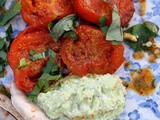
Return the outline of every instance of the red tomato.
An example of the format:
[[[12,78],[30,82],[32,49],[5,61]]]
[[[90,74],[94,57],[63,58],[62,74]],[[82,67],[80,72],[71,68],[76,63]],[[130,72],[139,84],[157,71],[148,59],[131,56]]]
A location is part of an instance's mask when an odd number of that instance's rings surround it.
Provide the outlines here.
[[[112,20],[112,6],[111,6],[107,4],[102,0],[74,0],[74,6],[76,10],[80,17],[88,21],[96,24],[99,25],[99,21],[100,17],[106,15],[106,21],[107,19],[106,24],[109,26],[111,24]]]
[[[106,15],[106,25],[110,25],[112,21],[112,16],[113,6],[108,4],[102,0],[74,0],[74,5],[76,10],[80,17],[88,21],[96,24],[99,25],[99,21],[100,17]],[[107,2],[110,2],[116,5],[119,11],[119,12],[121,19],[121,24],[122,26],[126,24],[132,18],[134,11],[134,1],[132,0],[110,0]]]
[[[118,9],[119,14],[121,19],[121,24],[122,26],[128,23],[132,17],[135,10],[134,7],[134,0],[108,0],[108,2],[110,2],[116,5]]]
[[[41,25],[40,24],[46,25],[52,21],[53,20],[63,18],[63,17],[68,15],[74,13],[73,1],[71,0],[22,0],[22,4],[21,13],[23,18],[26,23],[30,25],[35,24]]]
[[[38,53],[45,51],[50,48],[54,50],[57,50],[57,47],[55,43],[51,37],[50,36],[48,30],[34,26],[30,26],[27,28],[18,35],[12,43],[10,47],[10,52],[9,50],[8,57],[9,63],[14,73],[14,75],[17,87],[25,91],[30,92],[33,88],[37,82],[38,77],[41,75],[42,68],[46,65],[48,58],[42,59],[36,61],[32,61],[27,57],[31,56],[29,52],[29,51],[33,49],[34,50]],[[22,68],[18,68],[18,67],[20,64],[20,59],[23,59],[21,58],[25,58],[27,62],[32,62],[27,66]]]
[[[118,69],[125,59],[124,60],[123,53],[124,49],[122,45],[115,46],[111,45],[111,43],[105,39],[105,34],[100,30],[94,27],[87,25],[80,25],[76,30],[76,32],[79,38],[77,41],[73,41],[72,38],[66,37],[68,38],[63,38],[62,46],[61,46],[60,50],[60,54],[63,61],[71,72],[74,74],[82,76],[86,75],[88,73],[96,74],[100,74],[113,73]]]

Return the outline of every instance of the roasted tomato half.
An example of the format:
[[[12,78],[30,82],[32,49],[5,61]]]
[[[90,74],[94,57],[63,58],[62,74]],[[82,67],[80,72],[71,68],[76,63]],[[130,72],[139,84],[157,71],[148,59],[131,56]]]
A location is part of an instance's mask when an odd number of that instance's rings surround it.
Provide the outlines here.
[[[38,78],[39,77],[40,77],[42,69],[46,64],[48,60],[48,57],[34,61],[31,61],[29,58],[30,55],[31,57],[30,50],[33,50],[37,52],[38,53],[43,52],[50,48],[51,49],[55,51],[58,49],[58,48],[53,40],[50,36],[48,30],[34,26],[30,26],[27,28],[18,35],[12,43],[9,51],[8,56],[9,63],[14,73],[15,80],[17,87],[27,92],[29,92],[33,89],[37,82]],[[22,58],[26,60],[27,63],[30,63],[24,67],[20,68],[19,69],[20,61]]]
[[[123,55],[124,49],[122,45],[113,45],[108,41],[106,40],[105,35],[102,31],[94,27],[87,25],[86,25],[82,24],[84,25],[79,25],[79,26],[76,30],[76,32],[79,38],[76,42],[72,38],[68,37],[62,39],[62,45],[60,49],[60,54],[63,61],[66,65],[70,71],[72,73],[78,75],[83,76],[89,73],[96,74],[100,74],[113,73],[118,69],[125,59],[124,59]]]
[[[106,15],[106,25],[110,25],[112,21],[112,17],[113,5],[114,3],[117,7],[121,18],[121,24],[122,26],[126,24],[132,18],[134,11],[134,1],[132,0],[109,0],[107,1],[113,4],[109,4],[105,2],[102,0],[74,0],[74,5],[77,12],[80,16],[82,18],[88,21],[96,24],[99,25],[99,21],[100,17]]]
[[[73,13],[75,12],[74,10],[73,1],[71,0],[22,0],[21,5],[22,3],[21,13],[24,20],[27,24],[31,25],[35,24],[40,25],[46,25],[52,21],[53,20],[63,18],[63,17]]]
[[[119,14],[121,19],[121,25],[123,26],[129,22],[133,15],[135,10],[134,5],[134,0],[108,0],[108,2],[112,2],[111,3],[116,5],[118,9]]]

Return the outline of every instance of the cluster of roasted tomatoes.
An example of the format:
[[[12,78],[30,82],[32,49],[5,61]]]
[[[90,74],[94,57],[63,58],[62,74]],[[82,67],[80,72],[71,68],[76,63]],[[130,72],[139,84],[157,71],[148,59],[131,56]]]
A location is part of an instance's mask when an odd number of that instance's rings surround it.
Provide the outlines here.
[[[106,15],[106,25],[109,26],[112,21],[112,16],[113,6],[107,3],[102,0],[21,0],[21,14],[24,20],[29,26],[18,35],[10,46],[10,50],[8,54],[9,63],[13,71],[17,87],[27,92],[32,91],[38,80],[41,74],[43,68],[46,64],[49,58],[47,57],[39,60],[33,61],[28,65],[24,67],[20,68],[18,67],[20,63],[20,59],[25,58],[27,62],[30,62],[29,55],[30,57],[30,50],[34,49],[38,53],[46,51],[47,49],[51,49],[57,53],[57,58],[56,63],[63,69],[64,65],[72,73],[80,76],[84,76],[89,73],[94,74],[104,74],[109,73],[113,74],[125,60],[123,56],[124,49],[121,44],[117,45],[113,45],[107,40],[105,34],[98,28],[93,25],[99,25],[99,20],[101,16]],[[64,37],[60,39],[57,43],[52,39],[47,28],[47,26],[51,21],[55,20],[59,20],[64,17],[71,14],[78,14],[81,19],[88,21],[87,23],[80,24],[76,29],[76,33],[78,36],[78,40],[74,41],[69,37]],[[121,24],[122,26],[128,23],[132,16],[134,11],[134,5],[133,0],[107,0],[117,6],[121,20]],[[93,24],[91,25],[87,24],[88,22]]]

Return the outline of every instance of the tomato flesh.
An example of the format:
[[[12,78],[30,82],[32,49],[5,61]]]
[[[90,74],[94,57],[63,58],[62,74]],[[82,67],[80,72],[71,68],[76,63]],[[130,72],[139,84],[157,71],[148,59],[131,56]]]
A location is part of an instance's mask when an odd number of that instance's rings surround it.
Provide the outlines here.
[[[56,19],[60,19],[70,14],[76,13],[75,12],[73,5],[73,1],[71,0],[22,0],[22,4],[21,13],[24,20],[27,24],[32,25],[32,24],[43,25],[47,26],[51,21]]]
[[[15,80],[17,87],[23,90],[28,92],[32,91],[32,90],[37,82],[38,78],[41,74],[42,69],[46,64],[48,60],[48,58],[44,58],[36,61],[31,61],[29,58],[29,56],[31,56],[29,52],[30,50],[34,50],[38,53],[43,52],[50,48],[51,49],[56,51],[58,48],[53,40],[50,36],[48,30],[44,29],[45,28],[40,28],[37,26],[30,26],[27,28],[18,35],[12,43],[10,47],[10,52],[9,50],[8,57],[9,63],[13,71],[15,78]],[[20,60],[23,58],[26,58],[24,59],[28,62],[30,62],[30,64],[22,68],[18,68],[20,64]]]
[[[125,60],[123,56],[123,53],[124,49],[122,45],[114,46],[108,41],[105,38],[105,34],[100,30],[94,27],[87,25],[80,25],[76,30],[76,32],[79,38],[77,41],[73,41],[71,37],[70,39],[69,37],[63,39],[62,45],[60,49],[60,54],[62,59],[70,71],[72,73],[77,75],[84,76],[88,74],[88,73],[95,74],[102,74],[111,73],[111,74],[115,72],[123,62]]]
[[[74,5],[76,10],[80,17],[88,21],[96,24],[99,25],[99,21],[100,17],[106,15],[106,24],[109,26],[111,24],[112,20],[112,7],[104,2],[103,0],[93,0],[95,1],[89,0],[74,0]]]
[[[129,22],[133,15],[135,10],[134,5],[134,1],[132,0],[107,0],[110,2],[116,5],[118,9],[119,14],[121,19],[121,25],[123,26]]]
[[[128,23],[131,18],[132,18],[134,11],[134,1],[132,0],[110,0],[107,2],[113,3],[111,4],[109,4],[105,2],[102,0],[74,0],[74,5],[76,10],[80,17],[88,21],[96,24],[99,25],[99,21],[100,17],[105,15],[106,17],[106,25],[108,26],[110,25],[112,21],[112,17],[113,5],[112,4],[114,4],[117,6],[119,13],[119,14],[121,18],[121,24],[122,26]]]

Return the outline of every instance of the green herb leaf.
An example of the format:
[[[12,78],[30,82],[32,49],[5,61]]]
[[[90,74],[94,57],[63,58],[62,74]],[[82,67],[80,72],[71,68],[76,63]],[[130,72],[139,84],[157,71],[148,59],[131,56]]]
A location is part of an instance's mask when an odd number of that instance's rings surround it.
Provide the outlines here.
[[[36,53],[37,52],[33,49],[32,48],[29,52],[31,55],[35,55]]]
[[[19,3],[17,1],[13,1],[10,8],[7,12],[0,15],[0,25],[4,25],[11,19],[20,12],[21,7]]]
[[[78,38],[78,36],[74,33],[76,32],[70,31],[64,33],[64,37],[70,37],[74,40],[77,40]]]
[[[49,56],[50,54],[50,57],[49,61],[48,61],[46,66],[44,67],[43,72],[41,76],[38,80],[38,84],[34,87],[33,91],[30,93],[29,98],[29,99],[34,100],[35,100],[37,96],[41,91],[44,92],[48,92],[46,91],[50,90],[49,85],[49,81],[54,80],[59,80],[61,77],[62,76],[60,72],[57,73],[59,74],[53,74],[51,73],[59,70],[58,66],[54,64],[55,59],[56,55],[57,54],[53,51],[49,49],[48,54]]]
[[[121,44],[123,43],[120,41],[111,41],[112,45],[116,45]]]
[[[72,30],[70,31],[74,31],[75,24],[73,23],[75,23],[74,20],[75,22],[78,18],[79,17],[75,14],[70,14],[72,15],[69,15],[65,17],[56,23],[53,27],[50,33],[52,38],[53,38],[56,43],[57,41],[64,33],[64,32]]]
[[[114,8],[112,14],[112,22],[109,28],[108,29],[106,36],[106,39],[112,41],[112,40],[119,41],[123,41],[123,34],[120,22],[120,17],[118,13],[118,8],[114,5],[113,4]]]
[[[53,27],[53,23],[51,21],[48,25],[48,29],[51,33],[51,28]]]
[[[100,23],[100,28],[106,35],[107,33],[107,32],[109,28],[110,27],[106,26],[106,16],[102,16],[102,18],[101,16],[99,21]]]
[[[19,64],[18,68],[22,68],[30,64],[32,62],[27,62],[25,58],[21,58],[23,59],[20,59],[20,66]]]
[[[156,37],[157,36],[159,31],[159,27],[155,24],[149,21],[145,21],[147,22],[144,22],[144,27],[145,25],[146,29],[148,29],[153,37]]]
[[[99,20],[100,24],[100,28],[106,26],[106,15],[102,16],[101,16]]]
[[[11,98],[11,95],[4,85],[0,85],[0,93],[8,97],[9,98]]]
[[[6,40],[10,42],[14,41],[13,40],[12,36],[11,38],[13,31],[12,26],[10,24],[6,31]]]
[[[100,28],[106,35],[106,40],[112,41],[123,41],[123,34],[120,22],[120,17],[118,13],[118,8],[114,5],[113,4],[112,18],[112,22],[110,26],[108,26],[110,27],[106,26],[106,16],[103,16],[99,19],[100,23]],[[112,4],[108,2],[109,1],[104,0],[104,2],[108,3],[106,4]],[[116,42],[112,42],[114,43]]]
[[[2,49],[5,43],[4,41],[4,37],[3,39],[0,39],[0,51]]]
[[[54,58],[56,57],[56,54],[53,50],[49,49],[48,51],[48,55],[49,55]]]
[[[53,76],[47,73],[43,73],[41,77],[38,79],[38,83],[37,84],[34,88],[33,90],[29,95],[29,99],[31,100],[35,100],[35,99],[42,89],[44,87],[45,87],[45,91],[46,93],[48,89],[49,90],[48,82],[51,80],[57,80],[61,78],[61,75],[57,75]]]
[[[10,45],[13,40],[12,36],[11,38],[12,30],[12,26],[11,25],[7,28],[6,32],[7,36],[4,38],[0,38],[0,78],[3,77],[4,77],[4,71],[5,67],[8,63],[8,59],[7,54],[9,50]]]
[[[150,27],[146,27],[146,26],[145,22],[144,24],[138,24],[131,27],[127,30],[125,32],[129,33],[133,35],[137,36],[137,40],[139,41],[135,42],[132,42],[128,40],[125,40],[125,43],[129,46],[136,52],[143,50],[147,49],[146,48],[146,47],[142,45],[147,42],[148,42],[150,36],[155,36],[155,33],[158,33],[157,29],[156,32],[153,33],[153,29]]]
[[[7,59],[7,53],[3,51],[0,51],[0,59],[5,60]]]
[[[45,83],[43,80],[38,80],[38,82],[36,86],[35,86],[33,90],[29,95],[29,99],[31,100],[35,100],[36,97],[40,92]]]
[[[43,73],[41,77],[40,76],[39,80],[51,81],[49,80],[57,80],[62,76],[60,75],[56,75],[54,76],[47,73]]]
[[[43,52],[34,54],[31,56],[29,56],[29,59],[33,61],[35,61],[41,59],[46,58],[47,55],[48,57],[48,51]]]
[[[43,73],[50,73],[50,71],[51,71],[54,64],[55,57],[54,59],[54,57],[50,57],[49,61],[48,61],[46,66],[43,70]]]
[[[3,7],[6,1],[7,0],[0,0],[0,9]]]
[[[59,70],[59,66],[58,65],[54,65],[51,70],[51,73],[55,72]]]

